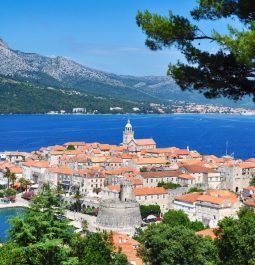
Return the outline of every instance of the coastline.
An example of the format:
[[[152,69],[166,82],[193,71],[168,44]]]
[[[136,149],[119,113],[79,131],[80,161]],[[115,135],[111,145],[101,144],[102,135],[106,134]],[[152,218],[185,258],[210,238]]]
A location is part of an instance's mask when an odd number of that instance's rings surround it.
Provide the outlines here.
[[[29,206],[29,201],[26,200],[21,197],[21,193],[19,194],[17,194],[16,198],[16,202],[12,203],[13,202],[5,203],[0,203],[0,209],[13,208],[28,208]]]
[[[31,115],[35,115],[42,116],[40,115],[51,116],[124,116],[128,115],[137,116],[143,115],[150,116],[156,115],[160,116],[164,115],[168,116],[169,115],[228,115],[255,116],[255,112],[254,114],[248,114],[241,112],[214,112],[174,112],[170,113],[99,113],[95,114],[91,113],[62,113],[64,114],[58,113],[51,114],[49,113],[0,113],[0,116],[13,116],[18,115],[16,116],[23,115],[29,116]]]
[[[74,141],[97,142],[101,143],[118,144],[121,142],[121,137],[122,127],[128,118],[133,121],[137,137],[151,137],[156,139],[158,148],[162,148],[170,146],[177,146],[184,149],[188,146],[193,150],[196,150],[205,155],[213,154],[219,156],[225,155],[226,151],[226,142],[229,142],[229,153],[235,153],[235,158],[247,159],[255,155],[253,151],[255,147],[253,132],[255,128],[254,116],[250,116],[235,114],[205,114],[201,113],[191,114],[192,113],[184,114],[177,113],[173,114],[123,114],[117,115],[113,114],[91,115],[52,115],[38,114],[34,115],[30,114],[20,115],[0,115],[2,128],[0,135],[2,140],[0,143],[0,152],[11,151],[31,152],[39,149],[43,147]]]

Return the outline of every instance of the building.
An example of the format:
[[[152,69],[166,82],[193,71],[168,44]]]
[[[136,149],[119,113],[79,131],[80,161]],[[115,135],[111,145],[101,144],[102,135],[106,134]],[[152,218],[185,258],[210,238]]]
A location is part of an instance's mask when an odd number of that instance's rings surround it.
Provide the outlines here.
[[[122,233],[126,233],[132,236],[135,232],[135,229],[141,226],[142,221],[141,216],[139,205],[136,201],[134,194],[132,190],[132,184],[128,181],[124,181],[120,186],[119,198],[102,200],[100,204],[98,215],[96,221],[96,228],[99,230],[103,230],[114,231]]]
[[[192,193],[179,196],[176,197],[173,203],[173,208],[177,210],[183,210],[187,214],[189,218],[193,221],[197,220],[202,222],[203,224],[213,228],[217,226],[218,222],[225,217],[236,217],[238,209],[241,205],[241,203],[238,199],[237,195],[232,192],[225,190],[218,190],[212,189],[207,191],[203,193]]]
[[[160,182],[168,183],[172,182],[173,183],[178,183],[178,178],[181,174],[181,172],[174,170],[164,170],[162,171],[156,171],[142,172],[140,173],[142,177],[143,185],[145,187],[157,187]]]
[[[175,197],[174,201],[173,202],[173,209],[178,210],[182,210],[183,212],[187,214],[187,215],[191,221],[195,221],[197,219],[196,214],[196,205],[197,199],[203,194],[200,192],[193,192],[195,193],[191,193],[183,195],[182,195]]]
[[[229,189],[235,192],[240,192],[244,189],[242,188],[249,186],[249,184],[255,172],[255,163],[253,162],[233,161],[231,161],[226,163],[219,167],[219,171],[220,170],[223,177],[223,181],[224,187],[225,189]]]
[[[201,186],[206,188],[217,189],[221,188],[222,183],[223,179],[221,173],[211,168],[194,164],[196,165],[186,165],[182,166],[179,170],[184,173],[190,175],[195,178],[194,179],[194,184],[198,185],[196,186]]]
[[[138,256],[137,250],[139,246],[139,242],[135,240],[131,237],[129,235],[113,232],[112,236],[114,249],[117,253],[118,252],[120,248],[122,250],[120,251],[126,255],[128,260],[131,265],[142,265],[143,263],[142,259]]]
[[[166,190],[162,187],[143,187],[141,188],[137,188],[133,189],[137,202],[142,205],[159,205],[162,213],[164,213],[169,210],[169,203],[168,194]]]
[[[156,148],[156,144],[154,140],[152,138],[146,139],[135,139],[134,136],[134,132],[131,124],[129,119],[128,121],[123,132],[123,139],[122,144],[127,146],[129,151],[132,152],[139,152],[142,150],[150,149],[154,149]]]
[[[242,194],[242,198],[244,198],[244,199],[248,197],[250,197],[254,195],[255,195],[255,186],[249,186],[244,188],[243,189]]]
[[[122,144],[124,145],[128,145],[128,143],[132,141],[134,138],[134,133],[132,129],[132,126],[129,119],[128,120],[128,121],[123,132],[123,139]]]

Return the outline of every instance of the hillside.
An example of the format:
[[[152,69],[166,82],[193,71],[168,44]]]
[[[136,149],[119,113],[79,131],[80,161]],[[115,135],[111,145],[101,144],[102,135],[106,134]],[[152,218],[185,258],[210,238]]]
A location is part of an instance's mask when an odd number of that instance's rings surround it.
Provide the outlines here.
[[[198,103],[203,104],[217,104],[236,107],[239,106],[254,108],[254,103],[248,98],[240,102],[236,103],[227,99],[217,99],[211,100],[204,98],[204,96],[196,92],[182,91],[180,89],[171,78],[167,77],[149,76],[141,77],[117,75],[89,68],[71,60],[60,56],[53,58],[33,53],[26,53],[11,49],[4,41],[0,39],[0,75],[16,80],[25,82],[29,81],[33,85],[37,86],[61,88],[79,91],[86,94],[91,93],[94,95],[120,100],[123,102],[141,102],[147,104],[151,102],[168,104],[181,101]],[[50,93],[47,89],[43,91],[45,94]],[[4,89],[4,83],[0,86]],[[58,99],[52,100],[56,103]]]
[[[131,112],[133,107],[139,107],[142,111],[144,105],[108,98],[110,97],[100,97],[91,94],[87,94],[74,90],[36,85],[30,82],[24,82],[11,79],[10,78],[0,77],[0,113],[45,113],[52,111],[66,110],[66,111],[71,113],[73,108],[86,108],[90,113],[96,110],[100,113],[110,113],[110,107],[117,107],[121,106],[123,109],[118,111],[118,113]]]

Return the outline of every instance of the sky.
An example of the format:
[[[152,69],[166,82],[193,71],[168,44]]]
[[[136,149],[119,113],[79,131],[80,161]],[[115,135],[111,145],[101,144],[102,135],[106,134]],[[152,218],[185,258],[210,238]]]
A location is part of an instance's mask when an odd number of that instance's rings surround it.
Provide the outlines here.
[[[179,59],[184,60],[179,51],[173,48],[155,52],[148,49],[144,44],[146,37],[141,30],[136,24],[135,17],[138,10],[148,10],[152,12],[167,16],[170,9],[177,14],[189,16],[189,12],[195,5],[196,0],[21,0],[10,0],[6,1],[1,1],[0,16],[0,36],[12,49],[42,54],[48,56],[64,56],[92,68],[118,74],[133,75],[139,76],[148,75],[166,75],[167,65],[175,62]],[[202,26],[203,30],[207,31],[211,29],[211,25],[207,22],[203,21]],[[216,22],[214,26],[216,30],[222,30],[222,23]]]

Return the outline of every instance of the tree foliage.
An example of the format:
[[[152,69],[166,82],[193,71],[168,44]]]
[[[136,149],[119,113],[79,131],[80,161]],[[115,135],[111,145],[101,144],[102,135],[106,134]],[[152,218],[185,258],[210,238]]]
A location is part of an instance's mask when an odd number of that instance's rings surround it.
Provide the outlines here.
[[[255,213],[251,210],[245,207],[240,210],[239,215],[239,219],[226,218],[219,222],[218,237],[216,243],[221,261],[220,265],[228,265],[232,264],[239,265],[246,265],[255,264]]]
[[[206,190],[199,188],[195,187],[191,187],[187,192],[188,193],[199,192],[203,192]]]
[[[136,239],[142,243],[139,249],[139,253],[148,264],[156,265],[182,265],[186,264],[213,265],[250,265],[255,264],[255,214],[253,210],[244,207],[240,209],[237,219],[227,217],[219,222],[219,226],[215,231],[217,238],[213,240],[208,237],[196,236],[195,231],[203,229],[199,221],[190,222],[182,211],[169,211],[165,215],[161,224],[152,224],[145,230],[139,229]]]
[[[67,145],[69,146],[65,149],[68,150],[75,150],[75,146],[73,145]]]
[[[8,197],[15,196],[16,194],[16,190],[12,188],[7,188],[4,192],[5,196]]]
[[[192,230],[197,231],[201,230],[205,228],[203,224],[199,221],[190,221],[187,215],[181,210],[170,210],[164,214],[162,221],[163,223],[168,225],[172,227],[181,226],[183,226],[187,228]]]
[[[160,224],[156,225],[152,224],[148,228],[143,234],[140,240],[143,244],[139,251],[144,260],[148,262],[153,265],[193,265],[216,264],[212,262],[217,261],[217,250],[212,241],[212,240],[205,238],[201,238],[195,235],[193,231],[185,227],[178,227],[180,226],[172,227],[167,224]]]
[[[163,181],[159,182],[157,186],[160,187],[164,187],[166,189],[175,189],[179,187],[182,187],[180,186],[182,185],[171,182],[166,182]]]
[[[140,205],[140,210],[142,218],[144,218],[151,214],[154,215],[159,215],[161,211],[160,208],[160,206],[158,205]]]
[[[255,173],[252,177],[252,179],[251,179],[249,184],[252,186],[255,186]]]
[[[8,237],[8,241],[0,248],[0,265],[74,265],[119,265],[122,260],[124,265],[128,265],[125,254],[119,253],[114,254],[112,242],[110,240],[110,235],[106,233],[102,234],[97,233],[87,234],[83,237],[79,234],[74,232],[74,228],[69,223],[68,219],[58,218],[58,216],[64,214],[64,210],[60,201],[55,192],[48,185],[44,185],[38,196],[34,197],[31,202],[30,207],[25,211],[24,215],[14,218],[10,221],[11,226]]]
[[[147,34],[146,45],[153,50],[158,50],[175,46],[185,57],[187,62],[185,63],[179,61],[175,64],[170,64],[168,70],[168,74],[172,76],[180,87],[184,90],[197,90],[203,93],[206,97],[211,98],[222,96],[237,100],[246,95],[252,96],[255,101],[255,6],[255,0],[198,0],[198,5],[190,13],[192,20],[179,15],[175,15],[170,11],[168,17],[153,14],[146,10],[143,12],[139,11],[136,17],[137,25]],[[228,19],[227,21],[238,21],[242,29],[237,29],[232,25],[227,26],[228,30],[228,34],[221,34],[212,28],[210,34],[205,34],[197,22],[204,20],[214,21],[220,19]],[[208,46],[213,46],[215,51],[203,50],[200,45],[202,41]],[[223,23],[228,24],[225,20]]]

